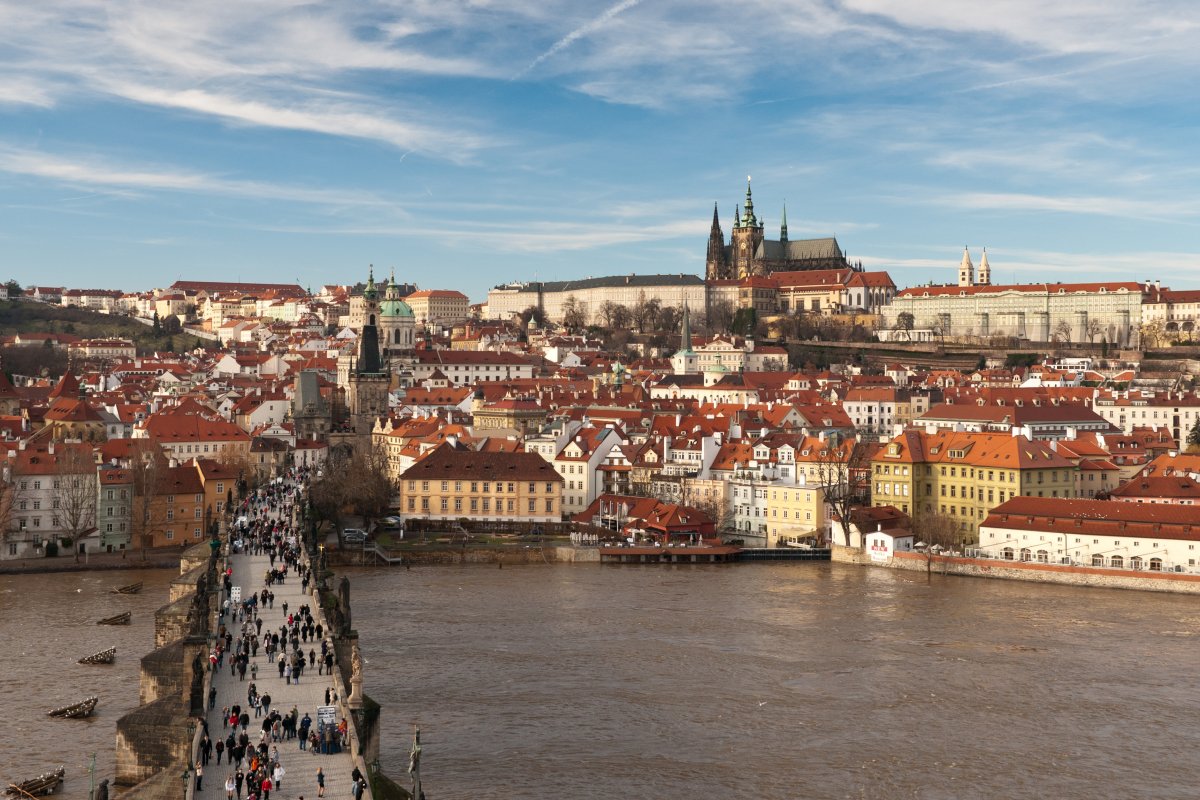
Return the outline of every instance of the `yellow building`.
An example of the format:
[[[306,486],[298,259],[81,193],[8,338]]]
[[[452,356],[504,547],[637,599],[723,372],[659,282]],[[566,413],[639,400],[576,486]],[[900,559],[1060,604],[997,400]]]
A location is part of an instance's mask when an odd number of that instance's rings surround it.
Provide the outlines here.
[[[400,516],[405,519],[424,519],[531,522],[547,523],[561,521],[563,479],[548,462],[537,453],[476,451],[444,444],[424,456],[400,475]]]
[[[961,531],[973,538],[977,536],[979,526],[992,508],[1016,496],[1072,498],[1076,490],[1075,465],[1054,450],[1049,443],[1003,433],[929,432],[917,430],[906,430],[880,448],[871,463],[871,497],[873,506],[893,505],[911,516],[919,537],[921,517],[942,515],[958,521]]]
[[[767,525],[767,547],[779,547],[813,538],[821,538],[824,534],[827,519],[824,487],[815,484],[806,486],[770,486],[768,490],[767,505],[768,520]]]
[[[404,299],[419,322],[430,324],[460,321],[468,317],[469,301],[466,295],[454,290],[421,290],[408,295]]]

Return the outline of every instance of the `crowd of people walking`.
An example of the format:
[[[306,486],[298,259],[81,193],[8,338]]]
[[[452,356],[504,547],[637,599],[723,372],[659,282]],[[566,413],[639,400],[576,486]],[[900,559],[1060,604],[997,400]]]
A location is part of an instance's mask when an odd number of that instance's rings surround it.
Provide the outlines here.
[[[213,685],[208,694],[209,717],[205,719],[195,764],[195,791],[203,792],[204,770],[219,767],[226,774],[223,784],[226,800],[270,800],[272,790],[278,795],[288,774],[285,761],[296,767],[296,761],[285,752],[329,755],[344,752],[350,731],[344,715],[338,723],[332,713],[340,701],[332,677],[337,657],[325,626],[308,602],[297,602],[295,587],[298,583],[300,600],[305,600],[315,577],[300,548],[296,517],[309,471],[303,468],[290,473],[287,478],[249,493],[234,509],[228,563],[222,576],[225,599],[219,611],[216,641],[209,654]],[[350,774],[349,795],[359,800],[366,789],[366,780],[356,766]],[[315,768],[317,797],[324,797],[327,772],[323,765]],[[265,556],[265,568],[256,574],[262,585],[251,590],[253,563],[262,564]],[[314,680],[310,670],[315,669],[324,691],[315,686],[304,692],[298,687]],[[245,685],[245,691],[231,689],[234,684]],[[218,732],[209,720],[222,726]]]

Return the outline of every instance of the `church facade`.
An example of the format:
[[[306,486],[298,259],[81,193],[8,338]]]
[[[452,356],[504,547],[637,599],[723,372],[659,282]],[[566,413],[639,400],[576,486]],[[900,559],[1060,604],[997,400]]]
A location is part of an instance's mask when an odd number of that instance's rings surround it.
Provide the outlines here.
[[[725,239],[715,203],[706,256],[706,280],[739,280],[750,277],[765,276],[775,272],[850,268],[861,269],[850,264],[834,237],[811,239],[789,240],[785,205],[782,216],[779,237],[776,241],[765,238],[765,226],[755,213],[751,188],[748,180],[744,205],[736,208],[733,226],[728,244]]]

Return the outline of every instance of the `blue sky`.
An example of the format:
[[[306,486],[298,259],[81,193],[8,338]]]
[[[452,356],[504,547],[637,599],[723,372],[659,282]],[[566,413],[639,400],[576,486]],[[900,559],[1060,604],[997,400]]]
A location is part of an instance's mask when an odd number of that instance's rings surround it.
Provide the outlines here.
[[[1176,288],[1199,288],[1200,4],[1183,0],[908,0],[623,0],[611,4],[549,0],[408,0],[344,3],[224,0],[184,3],[113,0],[0,1],[0,277],[32,283],[143,289],[182,278],[346,282],[363,277],[368,263],[427,288],[461,288],[477,301],[497,282],[640,272],[701,272],[712,203],[718,201],[726,234],[750,173],[758,212],[775,236],[785,199],[791,239],[835,234],[851,257],[890,271],[899,285],[953,280],[963,245],[988,248],[995,281],[1158,279]]]

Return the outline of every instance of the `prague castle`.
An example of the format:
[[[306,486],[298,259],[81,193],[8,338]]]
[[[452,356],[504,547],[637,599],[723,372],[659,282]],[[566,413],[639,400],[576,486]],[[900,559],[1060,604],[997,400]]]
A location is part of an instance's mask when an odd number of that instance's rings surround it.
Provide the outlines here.
[[[765,239],[764,223],[756,216],[750,184],[748,179],[744,205],[735,209],[734,223],[729,242],[726,244],[715,203],[706,256],[706,280],[739,280],[749,277],[764,276],[777,271],[797,271],[852,268],[834,237],[789,241],[785,206],[782,213],[779,240]]]

